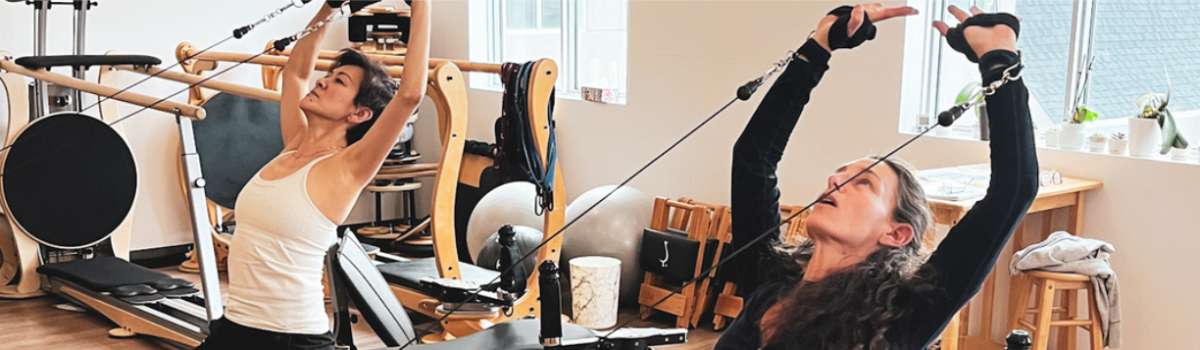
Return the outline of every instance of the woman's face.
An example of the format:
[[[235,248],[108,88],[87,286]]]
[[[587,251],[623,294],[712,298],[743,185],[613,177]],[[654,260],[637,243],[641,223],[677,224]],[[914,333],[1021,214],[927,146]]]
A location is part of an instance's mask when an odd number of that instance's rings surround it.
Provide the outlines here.
[[[881,245],[899,247],[907,244],[912,238],[912,229],[910,225],[895,222],[893,218],[899,186],[899,178],[892,168],[885,163],[881,163],[839,188],[837,184],[847,181],[854,175],[875,161],[866,157],[839,167],[834,174],[828,177],[828,184],[825,192],[828,196],[813,206],[806,222],[808,234],[819,243],[834,243],[854,251],[864,250],[872,251]]]
[[[358,111],[362,108],[357,106],[354,101],[358,93],[360,81],[364,78],[364,72],[361,67],[353,66],[342,66],[332,70],[325,76],[319,79],[316,84],[300,102],[300,106],[309,118],[317,117],[331,119],[341,119]]]

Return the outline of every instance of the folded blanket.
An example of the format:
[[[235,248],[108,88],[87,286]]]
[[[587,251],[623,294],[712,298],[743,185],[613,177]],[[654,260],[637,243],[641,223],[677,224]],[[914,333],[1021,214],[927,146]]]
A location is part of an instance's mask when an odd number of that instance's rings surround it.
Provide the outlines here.
[[[1090,276],[1093,284],[1106,346],[1118,347],[1120,343],[1120,310],[1118,300],[1118,285],[1116,273],[1112,269],[1109,263],[1109,256],[1116,250],[1111,244],[1098,240],[1079,237],[1064,231],[1053,232],[1046,240],[1022,249],[1014,254],[1010,268],[1010,272],[1015,275],[1021,271],[1039,270],[1080,274]]]

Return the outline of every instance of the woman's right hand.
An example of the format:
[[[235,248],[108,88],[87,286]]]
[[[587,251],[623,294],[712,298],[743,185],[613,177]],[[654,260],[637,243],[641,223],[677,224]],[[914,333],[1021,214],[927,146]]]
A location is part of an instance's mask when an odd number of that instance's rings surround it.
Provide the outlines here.
[[[850,17],[845,29],[846,38],[852,38],[863,25],[865,16],[871,22],[877,22],[893,18],[914,15],[919,12],[911,6],[889,7],[884,7],[880,4],[864,4],[854,6],[850,13]],[[834,25],[838,22],[839,16],[830,14],[822,18],[813,34],[812,39],[827,51],[832,52],[833,49],[844,48],[854,46],[845,46],[845,42],[836,42],[830,43],[830,33]]]

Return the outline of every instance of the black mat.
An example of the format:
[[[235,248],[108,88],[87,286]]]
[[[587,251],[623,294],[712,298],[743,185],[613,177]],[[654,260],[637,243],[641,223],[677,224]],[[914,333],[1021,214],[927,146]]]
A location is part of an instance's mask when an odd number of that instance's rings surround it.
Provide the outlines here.
[[[62,248],[82,248],[93,244],[109,236],[126,217],[132,207],[136,191],[137,170],[129,147],[117,132],[96,118],[68,112],[46,116],[31,123],[13,142],[3,167],[2,188],[11,216],[24,230],[43,243]]]
[[[37,69],[60,66],[89,66],[112,65],[127,65],[152,66],[160,64],[161,60],[153,56],[139,55],[48,55],[46,56],[30,56],[17,58],[14,62],[29,69]]]
[[[156,281],[170,278],[169,275],[137,265],[115,257],[101,256],[92,259],[42,265],[37,271],[45,275],[64,279],[75,283],[94,291],[105,291],[117,286],[136,285],[151,285]]]

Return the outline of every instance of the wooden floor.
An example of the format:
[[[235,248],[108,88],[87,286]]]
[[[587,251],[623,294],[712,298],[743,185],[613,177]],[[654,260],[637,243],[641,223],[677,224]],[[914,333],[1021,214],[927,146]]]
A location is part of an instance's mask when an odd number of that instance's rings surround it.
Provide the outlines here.
[[[64,300],[52,295],[26,300],[0,300],[0,349],[40,349],[47,348],[70,349],[110,349],[114,350],[175,349],[169,345],[147,337],[137,337],[129,339],[112,339],[106,334],[114,325],[94,312],[78,312],[59,309],[54,305],[63,304]],[[711,331],[711,325],[705,324],[700,328],[689,331],[689,342],[685,344],[659,348],[673,350],[711,349],[720,335]],[[354,329],[356,343],[360,349],[384,348],[383,344],[363,322],[359,322]],[[634,321],[631,327],[671,327],[669,320],[652,318],[648,321]],[[181,273],[173,268],[165,268],[160,270],[181,278],[198,280],[198,275]],[[634,308],[620,312],[619,317],[621,321],[636,317]],[[432,331],[433,323],[416,325],[418,331]]]

